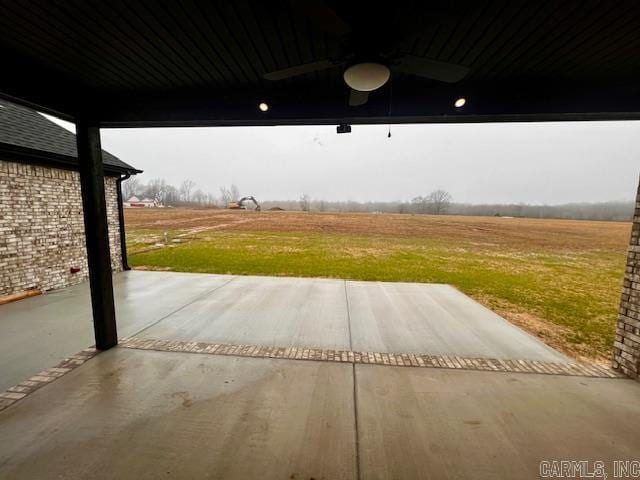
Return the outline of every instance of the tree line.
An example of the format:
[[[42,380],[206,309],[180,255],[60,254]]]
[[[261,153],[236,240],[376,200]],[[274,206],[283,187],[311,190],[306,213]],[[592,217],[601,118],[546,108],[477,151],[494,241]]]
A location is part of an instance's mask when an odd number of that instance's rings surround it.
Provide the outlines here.
[[[355,201],[328,201],[320,199],[313,199],[309,194],[303,194],[296,200],[269,200],[259,199],[263,210],[287,210],[313,212],[398,213],[417,214],[520,217],[622,221],[628,221],[633,218],[635,203],[631,201],[618,201],[591,203],[570,203],[555,205],[534,205],[521,203],[505,204],[482,204],[456,203],[446,190],[435,190],[423,196],[417,196],[408,201],[359,202]],[[193,180],[188,179],[182,182],[179,187],[168,184],[164,179],[156,178],[145,184],[134,176],[122,183],[124,200],[134,196],[141,199],[145,197],[153,199],[162,206],[186,207],[226,208],[229,203],[238,201],[241,196],[239,188],[235,185],[219,187],[217,194],[201,191]]]
[[[437,190],[425,196],[418,196],[409,201],[366,202],[346,201],[329,201],[318,199],[313,199],[308,195],[302,195],[298,200],[262,201],[262,210],[277,209],[325,212],[388,213],[415,214],[480,216],[546,218],[615,221],[631,221],[634,215],[635,205],[634,201],[622,201],[569,203],[553,205],[537,205],[520,203],[504,204],[484,204],[456,203],[447,191]]]
[[[139,199],[148,198],[155,200],[158,205],[176,207],[212,207],[224,208],[231,202],[238,202],[241,193],[236,185],[224,186],[220,187],[217,195],[210,192],[206,192],[196,187],[196,182],[190,179],[186,179],[177,187],[167,183],[165,179],[155,178],[145,184],[137,177],[131,177],[122,183],[123,199],[126,201],[134,196]]]
[[[519,203],[503,204],[481,204],[459,203],[451,201],[431,201],[430,194],[424,197],[416,197],[410,201],[401,201],[381,202],[331,201],[312,199],[308,195],[300,198],[300,200],[262,201],[263,210],[275,209],[326,212],[385,213],[448,215],[479,216],[514,217],[616,221],[629,221],[633,219],[635,205],[634,201],[622,201],[569,203],[552,205],[540,205]]]

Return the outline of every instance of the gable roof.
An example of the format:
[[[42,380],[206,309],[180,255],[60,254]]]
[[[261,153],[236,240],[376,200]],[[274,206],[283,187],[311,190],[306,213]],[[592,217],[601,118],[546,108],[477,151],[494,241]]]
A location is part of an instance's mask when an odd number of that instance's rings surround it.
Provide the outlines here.
[[[72,166],[77,164],[76,138],[73,133],[43,116],[35,110],[0,99],[0,150],[20,157],[26,161],[31,160],[38,163],[68,163]],[[103,150],[103,163],[106,173],[141,173],[141,171],[126,163],[110,153]]]

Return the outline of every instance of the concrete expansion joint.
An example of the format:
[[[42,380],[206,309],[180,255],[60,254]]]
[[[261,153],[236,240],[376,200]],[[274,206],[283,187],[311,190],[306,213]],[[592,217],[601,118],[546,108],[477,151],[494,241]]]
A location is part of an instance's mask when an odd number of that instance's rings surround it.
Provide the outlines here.
[[[456,356],[403,353],[374,352],[298,347],[284,347],[257,345],[195,342],[141,338],[125,338],[120,341],[119,347],[134,349],[247,357],[346,363],[353,364],[364,364],[421,368],[436,368],[517,373],[535,373],[539,374],[609,378],[625,378],[621,374],[611,369],[594,364],[584,363],[565,363],[518,359],[475,358]]]

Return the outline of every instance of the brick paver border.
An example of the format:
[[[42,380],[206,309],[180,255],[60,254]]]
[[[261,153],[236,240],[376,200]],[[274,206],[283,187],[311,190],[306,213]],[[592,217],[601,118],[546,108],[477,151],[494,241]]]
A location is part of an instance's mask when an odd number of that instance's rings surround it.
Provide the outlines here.
[[[627,378],[618,372],[598,365],[585,363],[564,363],[523,360],[507,360],[488,358],[473,358],[457,356],[357,351],[294,347],[277,347],[256,345],[174,341],[137,338],[121,338],[119,347],[132,349],[248,357],[315,361],[427,368],[436,368],[517,373],[530,373],[601,378]],[[54,367],[49,368],[0,393],[0,412],[42,387],[58,379],[100,353],[92,346],[64,360]]]
[[[139,338],[125,338],[120,340],[120,347],[135,349],[248,357],[337,362],[355,364],[366,364],[429,368],[437,368],[522,373],[609,378],[622,378],[622,375],[610,369],[598,365],[585,363],[565,363],[524,360],[506,360],[490,358],[472,358],[456,356],[403,353],[368,352],[296,347],[277,347],[256,345],[174,341]]]
[[[98,352],[95,348],[87,348],[70,357],[63,360],[54,367],[49,368],[35,375],[15,386],[9,388],[4,392],[0,392],[0,411],[12,405],[42,387],[54,381],[83,364],[88,360],[95,356]]]

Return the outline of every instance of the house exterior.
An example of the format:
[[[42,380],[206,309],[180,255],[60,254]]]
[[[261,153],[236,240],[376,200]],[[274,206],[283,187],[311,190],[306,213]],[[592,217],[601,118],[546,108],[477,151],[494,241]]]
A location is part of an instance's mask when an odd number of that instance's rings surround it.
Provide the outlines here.
[[[75,135],[31,109],[0,100],[0,296],[32,289],[46,291],[76,284],[86,279],[88,274],[84,232],[84,220],[77,160]],[[123,179],[141,172],[107,152],[103,152],[111,262],[113,271],[127,270],[120,183]]]

